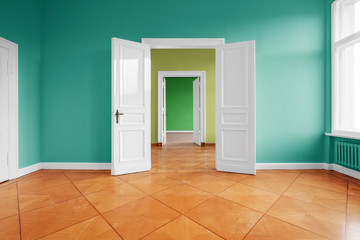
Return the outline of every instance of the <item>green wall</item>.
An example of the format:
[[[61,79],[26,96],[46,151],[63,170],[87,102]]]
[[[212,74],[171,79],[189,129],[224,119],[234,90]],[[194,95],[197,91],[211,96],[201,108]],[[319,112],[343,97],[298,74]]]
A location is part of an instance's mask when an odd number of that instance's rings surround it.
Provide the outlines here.
[[[257,162],[323,162],[327,154],[324,134],[327,116],[328,94],[324,89],[328,89],[327,66],[329,57],[325,51],[328,21],[326,17],[328,7],[325,0],[260,0],[256,1],[240,0],[227,0],[221,4],[216,1],[193,1],[187,0],[175,2],[163,0],[148,1],[90,0],[37,1],[1,0],[0,35],[20,44],[20,134],[20,165],[24,166],[38,162],[40,150],[41,161],[68,162],[111,162],[111,128],[110,124],[111,82],[111,36],[140,42],[142,37],[153,38],[225,38],[227,43],[251,40],[256,40]],[[157,100],[156,82],[152,76],[152,106]],[[207,127],[212,127],[211,122],[215,117],[214,113],[207,112]],[[157,108],[152,107],[152,123],[156,122]],[[214,141],[214,136],[207,135],[207,141]],[[207,87],[207,92],[215,85],[211,83]],[[177,11],[169,11],[176,5]],[[152,125],[152,132],[157,126]]]
[[[166,127],[168,131],[193,131],[193,82],[197,77],[167,77],[166,80]],[[154,132],[151,133],[154,134]]]
[[[18,58],[19,65],[18,70],[19,118],[19,167],[22,168],[40,162],[40,91],[41,69],[41,44],[42,40],[41,35],[41,1],[37,0],[32,1],[20,0],[12,0],[10,1],[0,0],[0,37],[4,38],[17,44],[19,53]]]
[[[44,2],[43,43],[43,76],[41,84],[41,161],[98,162],[110,162],[111,156],[110,106],[111,84],[111,53],[110,38],[116,37],[139,42],[142,37],[153,38],[211,38],[222,37],[229,43],[256,39],[256,61],[257,143],[257,162],[324,162],[325,69],[325,0],[280,0],[268,1],[228,0],[220,4],[216,1],[194,1],[186,0],[176,2],[176,11],[167,11],[174,7],[174,2],[162,0],[150,1],[132,1],[106,0],[101,2],[93,0],[64,1],[48,1]],[[156,82],[152,76],[152,102],[156,101]],[[156,119],[157,108],[152,107],[152,125]],[[215,115],[208,112],[207,128]],[[215,136],[208,136],[207,142]]]
[[[205,122],[206,142],[211,143],[215,142],[215,49],[153,49],[151,52],[151,107],[151,139],[152,143],[156,143],[158,141],[157,137],[158,129],[158,99],[158,76],[158,71],[206,71],[206,111]]]

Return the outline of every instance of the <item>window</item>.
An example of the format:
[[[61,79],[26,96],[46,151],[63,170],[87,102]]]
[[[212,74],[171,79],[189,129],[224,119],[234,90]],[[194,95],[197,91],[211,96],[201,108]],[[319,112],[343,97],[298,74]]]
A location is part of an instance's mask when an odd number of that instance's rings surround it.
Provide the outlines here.
[[[332,133],[356,137],[360,137],[360,0],[336,0],[332,6]]]

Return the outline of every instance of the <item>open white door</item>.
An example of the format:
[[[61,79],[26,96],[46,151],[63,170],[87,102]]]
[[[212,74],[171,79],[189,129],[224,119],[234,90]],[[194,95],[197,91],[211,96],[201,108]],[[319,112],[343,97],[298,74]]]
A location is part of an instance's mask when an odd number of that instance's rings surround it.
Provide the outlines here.
[[[111,174],[116,175],[144,171],[151,169],[150,138],[150,47],[144,44],[113,38],[112,41],[112,153]]]
[[[200,122],[199,115],[200,117],[200,108],[199,110],[200,105],[199,100],[199,93],[200,85],[199,78],[197,78],[197,79],[193,81],[193,140],[195,144],[200,145],[201,145],[201,138],[199,122]]]
[[[256,153],[255,130],[255,41],[228,44],[216,46],[216,170],[221,171],[251,174],[256,174]]]
[[[0,183],[9,179],[9,166],[8,159],[9,135],[8,137],[9,131],[9,124],[8,126],[9,113],[8,108],[9,104],[8,99],[9,101],[9,76],[8,71],[9,53],[8,49],[2,48],[0,45]]]
[[[163,116],[163,125],[162,133],[163,139],[162,143],[165,147],[167,138],[166,123],[167,119],[166,118],[167,114],[166,116],[166,80],[167,79],[163,78],[163,102],[162,106],[163,106],[162,112]]]

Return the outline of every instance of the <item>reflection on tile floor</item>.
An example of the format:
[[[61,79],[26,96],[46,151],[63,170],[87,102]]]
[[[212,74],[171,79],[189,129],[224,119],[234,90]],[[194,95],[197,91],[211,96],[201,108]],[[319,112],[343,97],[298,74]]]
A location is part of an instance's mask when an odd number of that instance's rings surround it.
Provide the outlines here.
[[[360,239],[360,181],[338,173],[324,170],[296,170],[258,171],[257,176],[217,172],[215,168],[215,146],[199,147],[190,143],[178,145],[174,144],[163,148],[152,146],[152,171],[118,176],[111,176],[109,171],[41,170],[18,179],[0,184],[0,239],[74,239],[78,240],[101,239],[154,239],[158,240],[175,239],[260,239],[288,240],[297,239]]]

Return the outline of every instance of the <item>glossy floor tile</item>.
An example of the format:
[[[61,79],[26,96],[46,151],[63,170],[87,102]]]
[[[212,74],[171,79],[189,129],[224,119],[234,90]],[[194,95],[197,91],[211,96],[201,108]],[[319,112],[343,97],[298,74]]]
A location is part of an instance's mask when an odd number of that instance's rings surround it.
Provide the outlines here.
[[[72,183],[64,183],[66,184],[59,185],[52,187],[43,188],[38,190],[24,193],[19,195],[19,208],[21,212],[24,212],[40,208],[49,206],[53,204],[77,198],[82,196],[81,194]]]
[[[279,195],[271,192],[265,191],[261,189],[256,188],[244,185],[240,183],[237,183],[223,192],[219,194],[219,196],[237,203],[255,210],[260,211],[264,213],[270,208],[279,197]]]
[[[41,170],[17,179],[5,182],[0,184],[0,239],[60,239],[78,240],[154,239],[159,240],[174,239],[193,240],[222,239],[271,239],[278,240],[309,239],[360,240],[360,180],[355,179],[335,172],[322,170],[258,170],[256,176],[215,171],[215,147],[211,145],[202,148],[191,143],[172,143],[164,148],[152,146],[152,167],[151,171],[115,176],[111,176],[110,170]]]
[[[19,219],[18,215],[15,215],[13,216],[1,219],[0,220],[0,239],[5,240],[20,240],[20,236]]]
[[[120,237],[102,217],[98,216],[93,218],[92,218],[71,226],[71,227],[66,228],[55,233],[48,235],[40,240],[111,240],[120,240]]]
[[[292,198],[284,196],[280,198],[268,212],[269,215],[282,220],[316,233],[320,235],[334,240],[339,239],[344,239],[345,233],[345,228],[346,214],[337,211],[322,207],[316,205]]]
[[[157,193],[153,195],[153,197],[164,203],[174,209],[182,213],[186,212],[212,197],[213,195],[195,188],[186,184],[180,184],[165,190]]]
[[[293,225],[277,219],[266,215],[262,218],[250,232],[246,237],[245,240],[265,240],[263,239],[270,240],[324,240],[328,239],[321,236]]]
[[[142,192],[130,185],[126,183],[109,188],[85,196],[95,208],[100,212],[105,212],[121,206],[144,197],[148,195]]]
[[[98,215],[98,212],[89,204],[87,200],[82,197],[79,198],[60,203],[55,204],[47,207],[23,213],[20,218],[21,226],[22,239],[37,239],[65,228]]]
[[[342,212],[346,212],[347,193],[340,193],[314,187],[313,186],[296,183],[293,183],[284,194],[286,196],[298,199],[307,202],[320,206],[325,207]]]
[[[223,178],[213,174],[203,174],[193,178],[192,178],[184,182],[187,184],[202,190],[213,194],[217,194],[223,191],[231,186],[236,183],[234,181]]]
[[[103,217],[108,221],[119,234],[123,239],[139,239],[145,236],[166,224],[180,215],[179,213],[175,211],[151,197],[147,197],[139,200],[122,206],[113,210],[103,213]]]
[[[144,240],[171,240],[175,239],[182,240],[218,240],[223,239],[210,231],[184,216],[180,216],[180,217],[167,224],[144,238]]]
[[[242,239],[250,230],[261,217],[263,214],[261,213],[242,206],[235,203],[219,197],[214,197],[186,213],[185,215],[196,222],[217,233],[221,236],[226,239]]]

